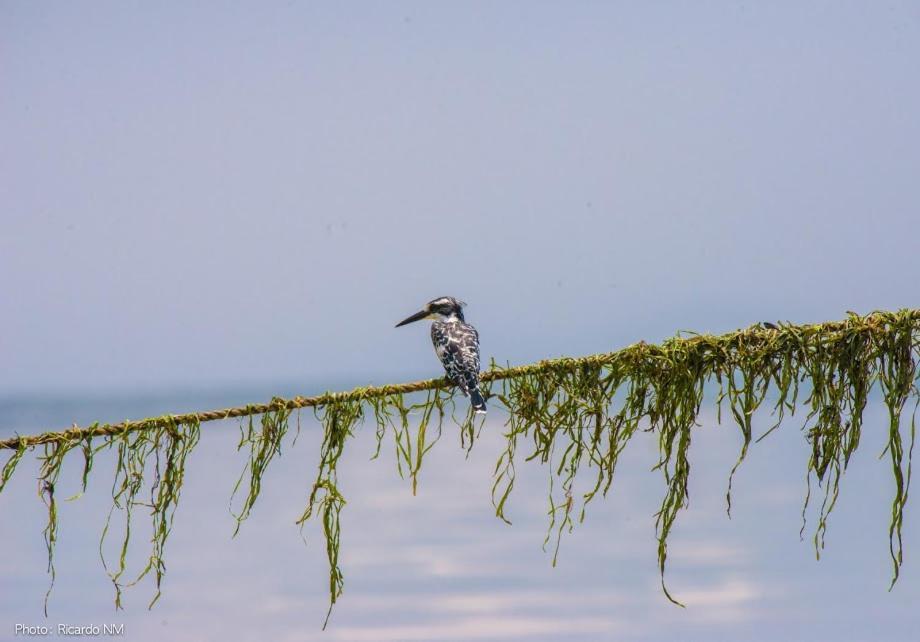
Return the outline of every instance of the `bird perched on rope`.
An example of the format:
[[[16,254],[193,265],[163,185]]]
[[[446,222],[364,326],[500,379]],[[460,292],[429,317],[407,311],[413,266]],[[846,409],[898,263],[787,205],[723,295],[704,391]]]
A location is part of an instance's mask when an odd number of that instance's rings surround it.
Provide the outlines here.
[[[478,413],[486,413],[486,404],[479,387],[479,370],[480,364],[478,332],[473,326],[465,322],[462,309],[466,304],[452,297],[441,297],[428,302],[422,310],[405,319],[395,326],[399,327],[423,319],[432,319],[431,336],[435,351],[445,369],[448,379],[460,388],[465,395],[469,397],[473,408]]]

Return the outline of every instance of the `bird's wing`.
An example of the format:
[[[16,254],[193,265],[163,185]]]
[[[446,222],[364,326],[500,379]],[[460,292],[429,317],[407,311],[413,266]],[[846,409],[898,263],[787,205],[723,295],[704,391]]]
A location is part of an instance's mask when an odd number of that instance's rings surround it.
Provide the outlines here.
[[[449,379],[462,388],[466,393],[478,383],[480,359],[479,350],[478,333],[472,326],[462,323],[432,324],[431,333],[436,353],[444,367]]]

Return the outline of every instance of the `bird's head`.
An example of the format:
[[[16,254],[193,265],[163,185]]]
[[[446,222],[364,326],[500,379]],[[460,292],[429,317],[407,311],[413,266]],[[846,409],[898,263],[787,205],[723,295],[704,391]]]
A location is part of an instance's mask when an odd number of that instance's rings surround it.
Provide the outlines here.
[[[440,297],[429,302],[418,312],[405,319],[395,326],[398,327],[423,319],[428,319],[444,321],[464,321],[462,308],[467,304],[452,297]]]

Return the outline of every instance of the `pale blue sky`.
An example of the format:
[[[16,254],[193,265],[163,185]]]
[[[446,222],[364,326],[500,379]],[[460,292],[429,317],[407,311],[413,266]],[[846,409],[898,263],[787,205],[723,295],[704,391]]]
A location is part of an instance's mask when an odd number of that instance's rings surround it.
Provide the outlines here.
[[[517,362],[553,355],[597,352],[687,329],[720,331],[771,318],[814,320],[915,304],[920,152],[920,10],[915,3],[579,3],[358,3],[346,6],[299,3],[1,3],[0,8],[0,163],[2,316],[0,388],[9,391],[168,388],[265,381],[316,381],[429,375],[434,365],[422,332],[393,330],[392,324],[435,295],[458,295],[482,333],[485,356]]]
[[[918,306],[917,245],[920,220],[920,5],[912,2],[638,3],[261,3],[1,2],[0,28],[0,434],[153,414],[375,382],[435,376],[440,372],[423,328],[392,326],[434,296],[457,295],[482,335],[484,358],[515,362],[612,350],[640,339],[657,340],[681,329],[720,332],[764,320],[821,321],[857,312]],[[303,438],[266,480],[266,495],[239,539],[231,541],[226,502],[239,467],[233,424],[213,427],[195,454],[170,547],[164,599],[152,613],[144,609],[150,586],[138,587],[127,612],[115,616],[94,544],[105,508],[111,462],[101,461],[91,494],[64,510],[52,622],[127,621],[132,639],[304,639],[338,640],[419,639],[674,639],[675,630],[698,639],[908,639],[915,630],[920,525],[910,504],[904,529],[907,560],[899,586],[887,594],[887,463],[874,460],[885,441],[876,406],[829,533],[829,549],[820,564],[797,534],[807,447],[795,421],[755,450],[739,478],[735,519],[723,518],[724,483],[739,444],[735,428],[702,429],[694,445],[693,504],[674,533],[674,590],[690,607],[676,610],[658,592],[651,516],[661,495],[651,443],[633,446],[613,495],[568,542],[557,570],[541,552],[545,468],[527,466],[511,530],[492,517],[488,493],[500,426],[494,423],[468,463],[450,434],[436,449],[420,497],[412,498],[388,461],[365,463],[373,450],[369,434],[360,434],[342,473],[350,503],[342,537],[347,587],[329,633],[316,632],[324,612],[324,556],[315,533],[305,554],[294,526],[317,455],[317,439]],[[0,539],[17,552],[0,560],[0,639],[15,620],[39,624],[45,583],[40,508],[27,466],[1,497]]]

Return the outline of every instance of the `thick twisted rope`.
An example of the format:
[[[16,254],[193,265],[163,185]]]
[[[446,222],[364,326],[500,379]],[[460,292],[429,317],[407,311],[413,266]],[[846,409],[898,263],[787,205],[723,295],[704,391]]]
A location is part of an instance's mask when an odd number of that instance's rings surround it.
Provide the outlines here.
[[[262,414],[285,409],[290,410],[312,407],[319,407],[415,392],[453,387],[451,382],[444,377],[397,384],[363,387],[344,392],[331,392],[309,397],[298,396],[290,399],[277,398],[268,403],[246,405],[223,409],[164,416],[84,427],[77,426],[61,431],[52,431],[30,436],[18,436],[0,441],[0,449],[21,449],[49,443],[100,436],[107,436],[188,423],[202,423]],[[681,344],[686,348],[696,346],[716,352],[743,343],[769,342],[777,338],[781,333],[808,334],[843,332],[858,327],[872,332],[882,330],[891,312],[874,312],[864,317],[853,314],[846,321],[834,321],[815,324],[760,324],[720,335],[697,335],[673,338],[663,345],[648,344],[642,341],[617,351],[576,358],[549,359],[526,365],[506,368],[496,367],[482,374],[481,379],[485,383],[551,371],[570,372],[585,366],[597,366],[665,354],[665,348]],[[920,308],[902,311],[914,322],[920,321]]]

